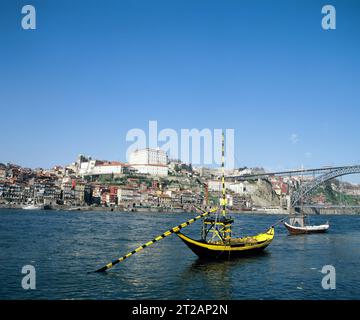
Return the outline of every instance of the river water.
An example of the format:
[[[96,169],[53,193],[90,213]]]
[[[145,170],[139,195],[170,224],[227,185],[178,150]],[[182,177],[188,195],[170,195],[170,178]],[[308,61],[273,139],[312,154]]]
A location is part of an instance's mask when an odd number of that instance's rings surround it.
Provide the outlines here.
[[[0,211],[0,299],[360,299],[360,215],[315,216],[310,219],[313,224],[329,221],[331,226],[327,234],[289,236],[285,228],[280,225],[276,228],[276,235],[272,243],[262,255],[223,262],[204,262],[198,259],[175,234],[136,254],[105,273],[87,273],[131,251],[139,245],[147,242],[163,232],[194,216],[186,213],[132,213],[110,212],[38,211],[4,210]],[[236,214],[233,229],[236,236],[263,232],[283,215]],[[34,265],[36,272],[36,290],[23,290],[21,283],[24,276],[21,272],[23,265]],[[324,265],[333,265],[336,271],[336,289],[324,290],[321,283],[324,276],[321,272]],[[182,231],[191,237],[199,238],[201,222],[196,222]]]

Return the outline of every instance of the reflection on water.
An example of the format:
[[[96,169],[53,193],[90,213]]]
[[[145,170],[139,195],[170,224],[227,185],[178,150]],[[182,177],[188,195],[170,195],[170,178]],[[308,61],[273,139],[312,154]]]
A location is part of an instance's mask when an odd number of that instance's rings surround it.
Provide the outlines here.
[[[188,268],[185,269],[181,276],[181,278],[186,287],[188,287],[190,282],[196,280],[197,282],[202,283],[204,288],[207,292],[207,295],[214,299],[224,299],[228,300],[235,299],[233,295],[234,286],[237,282],[233,282],[232,275],[234,268],[239,268],[241,264],[250,264],[255,262],[262,257],[265,257],[269,255],[266,251],[260,253],[256,258],[255,256],[249,257],[237,258],[233,260],[215,261],[204,260],[197,258],[191,264]],[[199,294],[199,299],[202,299]]]
[[[106,273],[87,273],[123,255],[172,227],[188,219],[192,214],[93,212],[28,212],[13,210],[0,210],[0,263],[3,267],[0,276],[0,299],[275,299],[357,299],[360,295],[360,283],[357,270],[360,262],[360,216],[345,216],[313,217],[313,223],[329,220],[331,225],[330,233],[298,236],[289,236],[284,227],[278,225],[273,243],[261,255],[244,257],[229,261],[206,261],[198,259],[176,236],[169,237],[142,251],[121,263]],[[282,216],[248,214],[235,216],[234,232],[239,235],[260,233]],[[26,264],[35,265],[37,273],[37,290],[27,292],[21,288],[21,267]],[[335,265],[337,273],[337,290],[323,290],[321,286],[322,275],[321,270],[325,264]],[[196,223],[183,230],[186,235],[198,239],[200,223]]]
[[[201,287],[206,290],[208,295],[210,295],[215,299],[231,299],[231,275],[229,275],[230,261],[222,261],[224,262],[216,261],[214,262],[206,261],[195,258],[196,259],[189,267],[185,269],[181,276],[183,282],[186,288],[190,286],[189,282],[196,280]],[[199,298],[201,298],[199,294]]]

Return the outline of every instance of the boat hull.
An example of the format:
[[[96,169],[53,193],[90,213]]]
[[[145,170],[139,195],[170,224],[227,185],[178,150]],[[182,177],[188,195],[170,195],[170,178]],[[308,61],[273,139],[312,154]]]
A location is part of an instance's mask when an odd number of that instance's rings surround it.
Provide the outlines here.
[[[318,233],[322,233],[327,232],[327,231],[329,228],[329,224],[320,225],[316,226],[307,226],[301,227],[293,226],[285,222],[284,221],[284,225],[287,229],[291,235],[305,234]]]
[[[190,238],[179,232],[177,234],[180,239],[200,258],[205,259],[212,260],[229,259],[252,255],[257,254],[261,252],[271,243],[274,236],[274,228],[270,228],[267,232],[253,237],[248,237],[239,239],[238,243],[233,243],[229,245],[209,243],[201,240],[195,240]],[[241,242],[245,239],[250,239],[254,240],[250,243],[245,241]]]

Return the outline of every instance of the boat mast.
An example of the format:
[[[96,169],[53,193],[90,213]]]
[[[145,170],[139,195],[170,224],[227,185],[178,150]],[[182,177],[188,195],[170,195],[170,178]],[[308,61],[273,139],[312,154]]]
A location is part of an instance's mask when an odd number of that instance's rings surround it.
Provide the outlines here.
[[[221,202],[222,208],[222,216],[225,217],[226,215],[226,197],[225,180],[225,167],[224,169],[225,161],[224,142],[224,132],[222,132],[222,204]]]
[[[217,211],[214,218],[206,218],[203,223],[202,234],[202,239],[208,242],[213,242],[220,241],[223,243],[229,243],[231,239],[231,224],[233,223],[233,219],[226,217],[226,209],[227,201],[226,197],[225,178],[225,154],[224,137],[224,133],[222,132],[222,168],[222,175],[221,182],[222,188],[221,195],[219,198],[221,209]],[[206,239],[208,234],[212,234],[210,240]]]
[[[226,197],[225,178],[225,153],[224,136],[224,132],[222,132],[222,204],[222,208],[223,226],[222,230],[224,241],[229,242],[231,238],[231,222],[226,217],[226,207],[227,201]]]

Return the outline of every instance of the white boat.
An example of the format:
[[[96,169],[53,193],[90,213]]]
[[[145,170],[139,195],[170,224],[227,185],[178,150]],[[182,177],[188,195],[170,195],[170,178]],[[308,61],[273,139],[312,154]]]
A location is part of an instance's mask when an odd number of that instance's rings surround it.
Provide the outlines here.
[[[301,203],[300,212],[294,214],[289,216],[289,222],[284,222],[284,225],[287,229],[291,235],[305,234],[314,233],[322,233],[326,232],[329,228],[329,224],[327,221],[325,224],[317,225],[311,225],[308,216],[304,213],[303,208],[303,194],[301,198]]]
[[[285,227],[287,228],[290,234],[298,234],[317,233],[321,233],[326,232],[329,228],[329,224],[328,222],[324,224],[320,225],[311,225],[297,224],[299,225],[294,224],[290,224],[286,222],[284,222]]]
[[[23,206],[22,209],[25,210],[41,210],[42,208],[43,207],[32,204],[28,204],[30,205]]]

